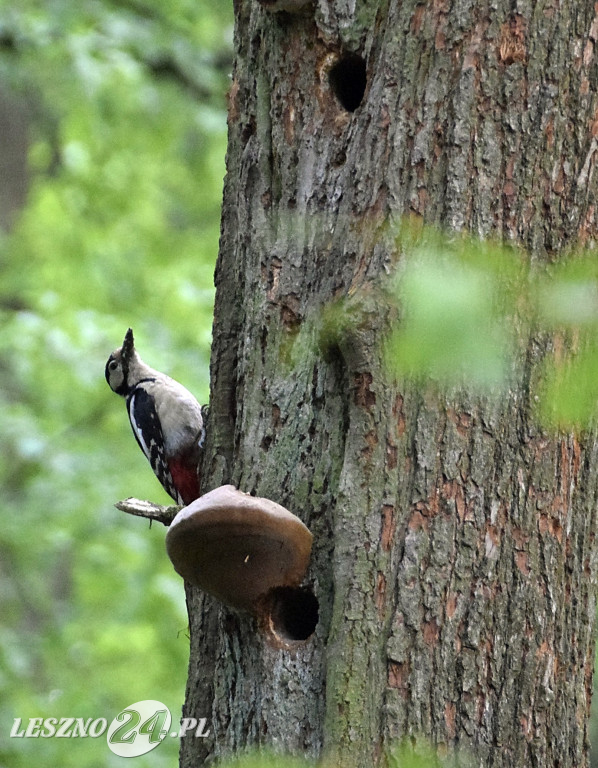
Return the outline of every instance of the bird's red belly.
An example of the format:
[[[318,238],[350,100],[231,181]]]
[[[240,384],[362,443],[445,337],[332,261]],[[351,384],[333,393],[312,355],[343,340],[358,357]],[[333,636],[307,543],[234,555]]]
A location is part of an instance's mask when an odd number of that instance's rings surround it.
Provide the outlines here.
[[[199,480],[196,466],[186,464],[175,458],[169,461],[169,467],[174,484],[185,504],[187,504],[199,497]]]

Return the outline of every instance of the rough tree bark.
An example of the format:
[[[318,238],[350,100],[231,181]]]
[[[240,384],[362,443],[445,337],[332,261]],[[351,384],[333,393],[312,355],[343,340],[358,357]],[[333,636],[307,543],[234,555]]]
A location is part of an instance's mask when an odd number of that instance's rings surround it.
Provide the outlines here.
[[[309,640],[276,644],[258,631],[257,623],[188,588],[191,652],[185,715],[209,718],[213,738],[183,740],[180,764],[186,768],[258,743],[315,757],[326,753],[344,765],[380,764],[388,746],[405,735],[422,733],[440,745],[469,752],[479,766],[587,766],[587,719],[591,690],[596,570],[594,544],[598,484],[595,435],[545,435],[532,420],[529,386],[547,346],[536,337],[523,344],[516,382],[498,402],[460,394],[444,399],[411,384],[395,385],[379,355],[389,321],[374,296],[396,257],[393,228],[406,213],[445,227],[518,242],[539,259],[550,258],[577,240],[590,244],[596,235],[598,103],[598,10],[593,0],[545,1],[318,0],[293,14],[273,12],[255,0],[236,0],[235,68],[229,105],[229,139],[213,339],[211,405],[203,490],[227,482],[283,504],[305,521],[315,536],[308,582],[319,602],[319,621]],[[326,308],[343,297],[352,322],[326,329]]]

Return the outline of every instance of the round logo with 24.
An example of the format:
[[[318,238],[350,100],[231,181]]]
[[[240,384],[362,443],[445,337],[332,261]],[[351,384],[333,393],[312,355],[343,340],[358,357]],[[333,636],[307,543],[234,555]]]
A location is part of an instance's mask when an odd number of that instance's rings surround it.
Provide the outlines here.
[[[161,702],[154,700],[144,700],[132,704],[124,709],[114,718],[107,731],[107,740],[109,749],[117,755],[124,757],[136,757],[147,753],[159,745],[168,733],[171,725],[171,715],[169,709]]]

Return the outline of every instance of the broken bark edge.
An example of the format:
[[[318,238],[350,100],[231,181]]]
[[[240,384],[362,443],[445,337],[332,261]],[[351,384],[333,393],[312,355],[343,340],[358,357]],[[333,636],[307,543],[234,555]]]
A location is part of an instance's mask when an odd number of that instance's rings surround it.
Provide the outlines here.
[[[181,508],[179,505],[164,506],[147,501],[131,497],[115,503],[115,507],[119,510],[128,514],[139,517],[143,517],[152,521],[160,522],[168,528]]]

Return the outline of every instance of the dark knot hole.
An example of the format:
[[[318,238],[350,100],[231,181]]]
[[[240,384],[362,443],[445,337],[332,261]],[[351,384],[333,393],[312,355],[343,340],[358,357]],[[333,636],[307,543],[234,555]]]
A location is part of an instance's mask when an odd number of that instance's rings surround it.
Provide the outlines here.
[[[363,58],[357,54],[346,54],[333,65],[329,73],[329,83],[334,94],[344,109],[353,113],[360,105],[363,99],[367,83],[366,72],[366,64]]]
[[[271,631],[281,640],[286,642],[293,641],[305,641],[314,633],[319,617],[319,605],[317,599],[310,588],[277,587],[268,594],[268,609]]]

